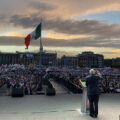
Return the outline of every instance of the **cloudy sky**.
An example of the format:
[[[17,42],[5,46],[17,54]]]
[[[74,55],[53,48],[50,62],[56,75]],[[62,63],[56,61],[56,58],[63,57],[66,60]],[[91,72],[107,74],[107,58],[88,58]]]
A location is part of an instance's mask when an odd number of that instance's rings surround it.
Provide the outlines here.
[[[104,54],[105,58],[111,58],[120,57],[120,0],[0,0],[0,52],[9,52],[22,51],[20,52],[28,51],[37,52],[39,49],[39,40],[33,41],[31,43],[28,50],[25,50],[24,39],[27,34],[31,33],[42,20],[42,39],[45,52],[46,51],[57,52],[59,56],[64,54],[69,55],[76,55],[84,51],[92,51],[96,53]]]

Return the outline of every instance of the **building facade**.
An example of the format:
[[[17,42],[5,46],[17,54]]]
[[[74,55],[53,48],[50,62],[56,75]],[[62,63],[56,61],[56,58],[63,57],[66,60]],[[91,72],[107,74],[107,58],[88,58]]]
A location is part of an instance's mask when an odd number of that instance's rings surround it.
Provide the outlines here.
[[[104,61],[104,65],[107,67],[119,67],[120,69],[120,58],[116,58],[112,59],[105,59]]]
[[[32,64],[36,64],[39,65],[41,61],[41,65],[50,66],[50,65],[54,65],[56,64],[57,54],[55,53],[50,53],[42,52],[41,54],[39,53],[23,53],[17,52],[15,53],[0,53],[0,65],[3,65],[8,64],[6,65],[13,64],[21,64],[28,65],[32,63]]]
[[[101,68],[104,67],[104,56],[99,54],[95,54],[92,52],[82,52],[82,54],[78,54],[78,62],[80,67],[97,67]]]
[[[71,67],[69,66],[74,67],[79,67],[77,66],[84,67],[100,67],[100,68],[104,67],[104,56],[99,54],[95,54],[92,52],[82,52],[82,54],[78,54],[77,56],[64,56],[60,58],[62,59],[57,59],[57,53],[52,53],[42,52],[41,54],[39,53],[25,53],[18,52],[14,53],[0,53],[0,65],[4,64],[2,65],[8,64],[6,65],[13,64],[21,64],[28,65],[32,63],[32,64],[41,65],[39,64],[46,66],[58,66]],[[112,59],[112,65],[117,65],[119,64],[120,66],[120,58],[113,61]],[[106,61],[105,63],[107,63]]]
[[[68,67],[68,66],[77,67],[78,65],[78,57],[68,56],[63,56],[61,59],[61,66]]]

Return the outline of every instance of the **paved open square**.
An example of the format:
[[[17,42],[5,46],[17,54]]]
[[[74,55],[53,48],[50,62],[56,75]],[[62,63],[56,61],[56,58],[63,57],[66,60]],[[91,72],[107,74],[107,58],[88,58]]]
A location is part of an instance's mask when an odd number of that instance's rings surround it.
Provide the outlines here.
[[[90,115],[81,115],[80,111],[81,105],[81,100],[82,94],[57,94],[56,96],[52,96],[36,95],[27,96],[20,98],[13,98],[9,96],[0,96],[0,120],[95,120],[93,119],[100,120],[119,120],[120,110],[120,94],[103,94],[100,96],[99,109],[99,114],[98,118],[92,118],[88,116]]]

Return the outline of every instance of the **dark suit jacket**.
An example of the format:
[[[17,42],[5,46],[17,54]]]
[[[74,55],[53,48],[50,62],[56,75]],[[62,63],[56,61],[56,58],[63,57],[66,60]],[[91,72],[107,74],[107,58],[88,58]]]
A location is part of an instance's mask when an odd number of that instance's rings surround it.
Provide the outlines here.
[[[97,75],[91,75],[86,78],[87,94],[89,95],[93,95],[100,94],[100,90],[98,86],[98,81],[99,83],[100,77]]]

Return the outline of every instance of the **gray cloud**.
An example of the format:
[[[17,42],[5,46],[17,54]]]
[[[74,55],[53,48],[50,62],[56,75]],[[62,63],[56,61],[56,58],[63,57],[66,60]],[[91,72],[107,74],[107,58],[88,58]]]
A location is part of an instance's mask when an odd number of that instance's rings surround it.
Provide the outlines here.
[[[40,22],[42,16],[43,22],[42,30],[48,30],[53,31],[57,33],[62,33],[68,35],[88,35],[92,36],[87,38],[81,39],[70,39],[72,40],[57,39],[43,38],[43,42],[44,46],[63,47],[100,47],[109,48],[107,47],[115,48],[119,48],[120,44],[120,24],[109,24],[105,21],[89,20],[73,21],[75,20],[71,20],[76,17],[79,18],[86,15],[93,13],[98,13],[106,11],[109,11],[120,10],[120,0],[114,1],[114,2],[110,0],[105,1],[99,0],[100,1],[92,0],[46,0],[48,1],[42,0],[10,0],[1,0],[0,3],[0,35],[7,35],[7,33],[12,32],[16,32],[16,33],[21,31],[22,34],[27,28],[27,31],[29,27],[34,29]],[[24,38],[14,37],[0,37],[0,45],[8,45],[23,46],[24,44]],[[40,45],[39,44],[39,40],[35,41],[32,41],[31,45],[36,46]]]
[[[93,47],[108,47],[119,48],[120,44],[119,45],[120,33],[120,24],[109,24],[105,21],[89,20],[87,20],[75,21],[68,18],[69,19],[64,19],[64,16],[58,16],[54,18],[50,18],[49,14],[50,12],[51,15],[52,11],[58,10],[55,14],[59,13],[58,11],[60,11],[58,6],[57,5],[63,4],[63,1],[59,2],[61,3],[59,4],[53,0],[52,0],[52,2],[39,1],[41,2],[34,1],[34,2],[31,0],[33,2],[25,2],[25,5],[22,5],[26,8],[27,6],[26,5],[29,5],[29,11],[30,9],[34,11],[33,14],[31,11],[30,13],[26,12],[20,15],[21,11],[19,12],[20,11],[13,12],[13,15],[10,15],[9,20],[5,15],[1,16],[0,17],[0,22],[2,26],[4,22],[5,24],[9,26],[9,24],[11,24],[19,29],[19,27],[22,31],[21,27],[24,29],[30,28],[34,28],[33,29],[39,24],[41,20],[41,15],[43,19],[43,23],[42,28],[44,30],[48,30],[53,31],[57,33],[62,33],[68,35],[91,35],[91,37],[86,38],[82,39],[64,40],[59,40],[47,38],[43,38],[43,42],[45,46],[71,47],[84,47],[88,46]],[[24,40],[25,39],[21,38],[0,37],[0,41],[1,45],[7,45],[5,44],[12,45],[24,45]],[[69,1],[65,0],[65,5],[63,5],[63,8],[65,7],[66,9],[62,12],[67,11],[67,7],[72,12],[73,8],[72,8],[69,6],[73,4],[73,0],[70,0],[68,4],[68,2]],[[81,2],[78,0],[76,1],[78,2],[74,4],[74,8],[77,10],[75,11],[79,11],[78,7],[77,3]],[[99,5],[100,4],[96,2],[94,5],[95,10]],[[36,45],[39,43],[36,41],[32,43],[32,45]],[[85,3],[82,12],[84,13],[86,9],[85,8]],[[103,4],[104,2],[100,1],[101,6],[105,5]],[[88,3],[87,6],[90,6]],[[75,6],[77,6],[77,8],[75,8]],[[22,3],[20,2],[22,4],[23,4],[23,0]],[[91,6],[90,9],[88,10],[91,10]],[[70,11],[69,10],[69,13],[70,15]],[[93,0],[94,2],[96,1],[94,0]],[[107,3],[107,2],[104,3],[108,4]],[[4,39],[4,41],[1,40]],[[111,4],[110,0],[109,1]],[[53,3],[55,2],[56,4]],[[1,25],[0,28],[1,30]],[[8,41],[10,40],[11,42]]]
[[[59,0],[0,0],[0,14],[3,13],[9,15],[13,15],[17,13],[25,13],[29,10],[31,10],[31,11],[35,9],[36,11],[36,9],[45,11],[48,10],[50,16],[51,16],[55,17],[53,16],[68,18],[77,16],[86,15],[86,14],[99,12],[107,10],[120,10],[118,9],[120,8],[115,6],[120,4],[120,0],[113,1],[109,0],[98,0],[100,1],[92,0]],[[49,12],[49,10],[53,10],[56,6],[56,10],[55,8],[54,13]]]
[[[114,54],[118,54],[120,53],[112,52],[101,52],[101,54],[110,54],[108,55]]]
[[[44,46],[55,47],[101,47],[110,48],[108,47],[115,48],[119,48],[120,44],[118,40],[113,40],[115,41],[109,40],[103,40],[99,39],[99,40],[88,38],[90,39],[74,39],[68,40],[58,39],[42,38],[43,44]],[[20,37],[6,37],[2,36],[4,37],[0,37],[0,45],[8,45],[11,46],[9,45],[13,46],[11,45],[20,46],[24,46],[24,38]],[[30,46],[38,46],[39,44],[39,40],[34,40],[36,41],[32,41]]]
[[[12,46],[12,45],[19,46],[23,46],[24,44],[24,38],[20,37],[16,37],[4,36],[0,36],[0,43],[1,47],[3,45],[9,46],[7,45]]]
[[[76,0],[76,2],[73,2],[73,0],[66,0],[62,1],[56,0],[47,1],[41,0],[42,1],[36,0],[34,1],[30,0],[29,2],[27,1],[24,2],[24,5],[22,0],[18,2],[17,0],[12,0],[12,3],[13,1],[15,5],[13,6],[10,1],[8,3],[7,0],[1,2],[0,3],[0,10],[2,11],[4,5],[11,5],[10,6],[10,8],[7,6],[9,8],[8,11],[8,12],[16,9],[18,11],[12,11],[10,15],[1,13],[0,16],[0,23],[1,25],[5,24],[9,26],[11,24],[19,29],[19,27],[21,27],[25,29],[28,28],[34,28],[40,23],[41,19],[42,16],[43,20],[43,29],[46,30],[50,30],[59,33],[74,35],[84,34],[87,35],[92,35],[96,38],[97,37],[101,39],[111,39],[120,38],[120,24],[108,24],[107,22],[103,21],[92,20],[88,20],[74,21],[68,18],[69,19],[64,19],[64,16],[61,16],[63,15],[58,13],[63,13],[67,12],[67,14],[75,16],[71,13],[73,12],[75,14],[79,12],[81,15],[81,10],[83,14],[87,12],[86,9],[91,11],[93,8],[96,9],[100,7],[100,8],[104,6],[106,4],[108,8],[108,5],[112,5],[112,1],[110,0],[102,2],[104,1],[101,1],[97,2],[94,0],[91,1],[93,2],[89,2],[88,0],[83,1],[81,0]],[[54,18],[54,14],[59,14],[58,16]],[[23,5],[23,10],[18,4]],[[114,2],[115,4],[120,3],[118,0],[118,2]],[[16,6],[16,4],[18,6],[18,10]],[[70,6],[73,5],[73,7]],[[25,8],[25,13],[24,11]],[[27,12],[30,11],[32,12]],[[64,5],[63,3],[64,1]],[[62,3],[62,7],[61,5]],[[8,18],[9,16],[9,20]]]
[[[45,2],[41,2],[40,0],[39,2],[35,1],[37,2],[33,1],[29,3],[32,8],[42,11],[46,11],[53,10],[57,7],[55,5]]]
[[[24,28],[28,28],[36,26],[39,22],[40,24],[40,19],[36,17],[34,18],[33,16],[33,18],[25,16],[24,16],[15,15],[11,17],[10,22],[11,23],[15,26],[23,27]],[[32,24],[31,25],[31,23],[32,23]]]
[[[106,39],[113,38],[120,38],[120,24],[108,24],[107,22],[103,21],[91,20],[87,20],[75,21],[68,19],[70,20],[63,20],[58,18],[58,19],[51,20],[47,19],[44,15],[43,20],[43,29],[46,30],[50,30],[59,33],[75,35],[83,34],[88,35],[93,35],[95,37],[100,37],[102,39],[108,38]],[[34,27],[38,24],[40,23],[41,18],[38,16],[34,17],[30,16],[29,17],[23,16],[15,15],[11,17],[10,22],[16,26],[20,26],[26,28]]]

